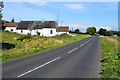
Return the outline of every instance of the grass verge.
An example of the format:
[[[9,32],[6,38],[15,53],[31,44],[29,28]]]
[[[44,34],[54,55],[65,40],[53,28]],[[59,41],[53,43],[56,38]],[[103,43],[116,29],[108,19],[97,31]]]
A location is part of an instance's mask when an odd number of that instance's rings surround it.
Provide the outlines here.
[[[102,73],[101,77],[104,78],[115,78],[120,79],[120,55],[118,51],[118,41],[119,40],[108,37],[101,36],[100,39],[101,50],[102,56],[101,63],[102,61],[102,66],[101,75]]]

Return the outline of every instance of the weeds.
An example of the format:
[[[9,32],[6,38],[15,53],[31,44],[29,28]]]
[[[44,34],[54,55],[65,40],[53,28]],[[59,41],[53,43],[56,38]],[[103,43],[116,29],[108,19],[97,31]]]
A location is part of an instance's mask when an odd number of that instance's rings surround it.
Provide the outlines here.
[[[101,37],[100,40],[101,47],[102,59],[101,58],[102,65],[102,69],[101,73],[102,71],[102,76],[100,77],[105,78],[116,78],[120,79],[120,54],[118,52],[118,41],[111,39],[108,37]]]

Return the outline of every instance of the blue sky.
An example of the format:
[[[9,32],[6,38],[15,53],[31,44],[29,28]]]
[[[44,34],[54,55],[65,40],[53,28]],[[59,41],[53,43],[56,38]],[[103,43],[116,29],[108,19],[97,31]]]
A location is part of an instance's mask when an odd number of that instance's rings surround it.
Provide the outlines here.
[[[97,31],[100,28],[104,28],[110,30],[118,30],[118,3],[116,2],[5,2],[4,12],[3,13],[4,19],[9,20],[10,20],[14,17],[16,21],[19,21],[20,19],[25,20],[43,20],[41,19],[48,20],[55,20],[57,16],[58,13],[59,15],[59,25],[69,25],[71,30],[72,26],[73,28],[74,29],[79,28],[81,32],[85,32],[86,28],[90,26],[93,26],[97,28]]]

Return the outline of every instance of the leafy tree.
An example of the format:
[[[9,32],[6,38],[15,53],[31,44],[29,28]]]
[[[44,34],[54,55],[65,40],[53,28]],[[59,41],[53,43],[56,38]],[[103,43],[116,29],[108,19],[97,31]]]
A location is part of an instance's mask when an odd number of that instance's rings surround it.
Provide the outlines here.
[[[14,17],[11,21],[11,22],[15,23]]]
[[[79,28],[78,30],[77,28],[75,31],[76,34],[79,34],[80,32]]]
[[[94,35],[95,32],[96,34],[96,28],[94,27],[88,27],[86,31],[87,34]]]
[[[111,34],[110,31],[107,31],[106,34],[106,36],[112,36],[112,32]]]
[[[69,33],[73,32],[71,31],[70,29]]]
[[[98,33],[98,34],[106,36],[107,34],[107,30],[102,28],[101,27]]]
[[[120,31],[118,31],[118,35],[120,38]]]
[[[115,35],[120,36],[120,31],[108,31],[112,34]]]
[[[6,21],[6,23],[10,23],[10,21]]]

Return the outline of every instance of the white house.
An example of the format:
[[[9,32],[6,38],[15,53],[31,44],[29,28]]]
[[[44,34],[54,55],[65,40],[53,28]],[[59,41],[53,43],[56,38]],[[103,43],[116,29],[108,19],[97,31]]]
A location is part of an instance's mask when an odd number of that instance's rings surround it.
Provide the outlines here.
[[[55,21],[22,21],[18,23],[6,23],[3,25],[7,27],[6,28],[5,30],[6,30],[19,33],[22,34],[28,34],[28,33],[32,35],[37,35],[50,37],[49,36],[61,35],[59,34],[67,33],[68,35],[69,31],[69,27],[67,26],[62,26],[62,27],[57,25],[57,22]]]
[[[2,25],[6,27],[6,29],[4,30],[15,32],[16,30],[16,25],[17,27],[18,23],[5,23]]]

